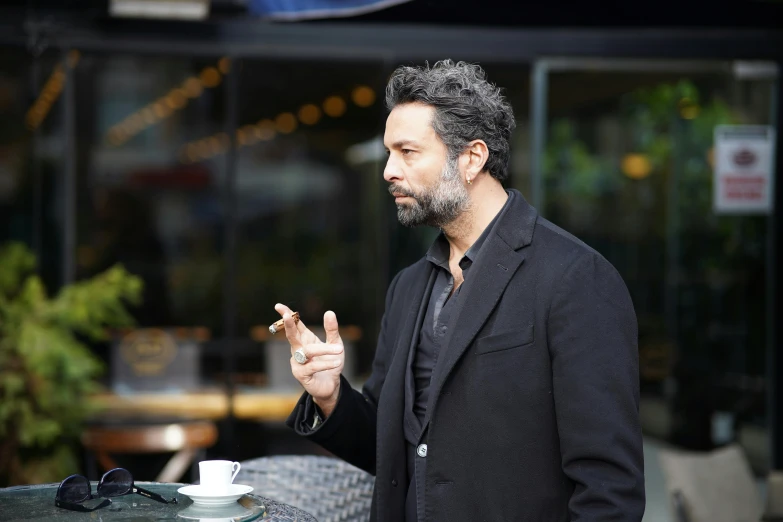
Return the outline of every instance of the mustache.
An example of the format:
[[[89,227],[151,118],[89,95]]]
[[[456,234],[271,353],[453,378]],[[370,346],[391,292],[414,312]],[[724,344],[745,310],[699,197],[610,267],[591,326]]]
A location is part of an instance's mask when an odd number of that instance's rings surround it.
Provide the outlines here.
[[[388,190],[391,195],[399,194],[400,195],[416,199],[416,194],[398,185],[393,184],[389,186]]]

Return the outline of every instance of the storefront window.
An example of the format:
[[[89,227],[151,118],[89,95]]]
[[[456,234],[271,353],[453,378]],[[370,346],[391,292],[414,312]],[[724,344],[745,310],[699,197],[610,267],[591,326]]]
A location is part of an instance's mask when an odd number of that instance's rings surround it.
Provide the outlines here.
[[[212,59],[87,54],[82,57],[76,76],[78,219],[76,262],[78,277],[90,276],[118,262],[145,281],[144,302],[134,311],[139,327],[206,327],[210,336],[220,335],[222,327],[222,293],[223,211],[221,203],[226,161],[215,152],[225,149],[225,76],[228,62]],[[184,146],[207,135],[213,139],[189,148]],[[190,161],[199,154],[199,162]]]
[[[281,302],[300,312],[305,323],[314,328],[322,327],[323,312],[333,309],[356,349],[347,363],[350,376],[369,370],[382,308],[386,276],[387,238],[379,224],[388,205],[383,195],[382,163],[385,158],[380,140],[384,118],[383,101],[383,64],[374,62],[336,62],[244,59],[240,79],[237,168],[238,200],[238,268],[235,281],[238,293],[238,331],[265,341],[266,325],[279,318],[274,310],[275,303]]]
[[[0,54],[0,148],[0,242],[19,241],[27,244],[37,256],[40,272],[48,288],[55,289],[60,282],[61,238],[58,211],[62,210],[62,202],[58,197],[58,189],[61,185],[63,164],[62,117],[62,92],[65,81],[62,54],[50,51],[34,57],[23,48],[5,48]]]
[[[729,64],[700,64],[685,74],[681,66],[669,71],[661,65],[646,69],[643,63],[627,71],[575,70],[550,73],[547,141],[543,156],[544,215],[600,251],[620,272],[629,286],[639,320],[640,372],[643,396],[642,413],[648,431],[687,448],[707,449],[765,426],[765,358],[768,340],[768,215],[752,213],[724,214],[714,211],[713,176],[715,165],[714,132],[720,124],[770,124],[772,80],[749,79],[734,75]],[[765,462],[766,447],[746,447],[752,461]],[[660,403],[665,415],[652,414]],[[728,425],[715,421],[723,416],[729,418]]]

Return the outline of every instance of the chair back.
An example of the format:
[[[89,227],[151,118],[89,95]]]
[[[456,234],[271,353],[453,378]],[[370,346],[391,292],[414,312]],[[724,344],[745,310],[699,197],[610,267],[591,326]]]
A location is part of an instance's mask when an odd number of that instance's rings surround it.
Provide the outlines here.
[[[766,495],[765,516],[783,519],[783,471],[779,470],[773,470],[768,474],[766,482]]]
[[[308,456],[271,456],[241,462],[242,466],[234,482],[252,486],[259,495],[297,507],[311,514],[320,522],[368,522],[370,517],[374,480],[373,476],[337,458],[324,456]]]
[[[669,497],[672,501],[674,519],[678,522],[755,522],[760,520],[762,515],[761,499],[750,467],[740,447],[736,445],[731,445],[709,452],[694,452],[664,449],[660,450],[659,457]]]

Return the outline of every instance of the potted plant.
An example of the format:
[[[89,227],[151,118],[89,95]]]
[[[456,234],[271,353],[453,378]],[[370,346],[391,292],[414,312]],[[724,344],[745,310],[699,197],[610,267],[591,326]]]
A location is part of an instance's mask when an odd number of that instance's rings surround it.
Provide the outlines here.
[[[34,255],[22,243],[10,243],[0,248],[0,486],[56,482],[79,470],[77,451],[83,421],[89,412],[87,396],[99,388],[97,378],[103,370],[102,362],[96,358],[85,343],[106,339],[110,328],[129,326],[134,322],[125,305],[139,303],[143,282],[118,265],[90,278],[65,286],[54,296],[49,296],[39,276],[35,273],[36,261]]]

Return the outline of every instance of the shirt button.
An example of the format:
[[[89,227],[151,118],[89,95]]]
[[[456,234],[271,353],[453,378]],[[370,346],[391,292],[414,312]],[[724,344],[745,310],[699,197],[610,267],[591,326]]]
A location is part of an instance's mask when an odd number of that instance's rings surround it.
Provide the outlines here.
[[[428,447],[427,444],[420,444],[417,448],[417,455],[423,458],[427,456]]]
[[[393,487],[397,487],[398,483],[395,478],[391,482]]]

